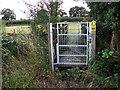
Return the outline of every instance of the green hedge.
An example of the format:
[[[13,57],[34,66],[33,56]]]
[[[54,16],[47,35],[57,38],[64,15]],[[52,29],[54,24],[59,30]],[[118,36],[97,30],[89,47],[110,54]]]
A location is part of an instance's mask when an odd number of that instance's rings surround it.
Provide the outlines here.
[[[6,26],[10,26],[21,25],[29,25],[30,24],[32,20],[31,19],[27,20],[23,19],[25,20],[12,20],[6,21]]]
[[[87,21],[91,21],[90,18],[86,17],[58,17],[56,22],[64,22],[65,21],[70,22],[74,22]],[[25,20],[12,20],[6,21],[6,24],[4,25],[9,26],[22,25],[30,25],[32,23],[30,22],[34,20],[30,19],[27,19],[29,20],[23,19]]]
[[[65,22],[63,21],[72,22],[77,22],[80,21],[78,22],[83,21],[90,21],[88,17],[58,17],[57,22]]]

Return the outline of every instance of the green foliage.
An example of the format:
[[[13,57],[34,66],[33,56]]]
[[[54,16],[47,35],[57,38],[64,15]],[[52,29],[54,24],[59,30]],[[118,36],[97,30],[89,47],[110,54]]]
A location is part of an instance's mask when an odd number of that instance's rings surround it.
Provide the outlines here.
[[[91,10],[90,13],[90,17],[94,20],[96,20],[97,24],[97,41],[96,46],[97,44],[97,50],[99,51],[96,56],[96,60],[91,60],[90,62],[89,71],[98,75],[96,78],[100,83],[104,85],[104,87],[118,87],[118,80],[120,69],[119,71],[120,65],[119,67],[120,59],[120,53],[118,52],[109,50],[111,44],[110,44],[112,39],[111,38],[114,30],[120,31],[119,26],[120,28],[120,20],[119,18],[120,14],[119,10],[120,6],[120,2],[96,2],[98,3],[92,2],[88,2],[88,6],[89,6]],[[120,37],[115,38],[117,39]],[[118,44],[120,43],[118,42],[117,42]],[[103,49],[106,48],[108,49]]]
[[[3,73],[2,71],[3,81],[3,87],[8,88],[24,88],[28,87],[28,86],[30,82],[33,78],[34,74],[32,73],[34,68],[33,67],[31,68],[32,65],[36,65],[33,63],[31,65],[27,64],[27,61],[31,61],[31,60],[35,61],[31,56],[30,58],[30,54],[33,50],[33,46],[31,49],[29,48],[30,44],[29,42],[23,42],[25,41],[29,38],[28,37],[23,35],[19,35],[17,34],[15,38],[15,36],[11,36],[7,34],[3,34],[2,39],[2,51],[3,67],[2,69]],[[32,75],[29,75],[30,74]]]
[[[57,68],[55,68],[56,76],[59,79],[63,81],[69,81],[68,85],[71,85],[71,87],[85,88],[86,87],[90,88],[94,87],[95,89],[95,87],[99,88],[97,87],[102,88],[118,88],[119,83],[118,79],[120,78],[119,73],[119,69],[117,67],[114,67],[115,65],[112,62],[112,65],[110,65],[111,61],[109,64],[109,61],[112,56],[109,57],[108,59],[109,59],[106,64],[104,61],[100,60],[98,60],[90,61],[90,66],[87,68],[81,68],[75,67],[77,68],[67,69],[61,70]],[[108,73],[111,73],[110,68],[111,67],[118,72],[115,72],[111,74]],[[101,53],[101,59],[102,58],[105,60],[107,60],[105,56],[104,58],[102,56],[103,55],[105,54],[102,54],[103,50]],[[120,62],[116,62],[117,64],[116,66],[120,66],[119,65],[118,63]],[[108,51],[104,50],[104,52],[108,52]],[[110,52],[109,50],[110,55],[111,55],[111,50]],[[115,52],[112,54],[116,54]],[[70,82],[72,82],[72,86],[71,84]],[[117,57],[116,59],[119,60]],[[113,60],[115,61],[115,59]],[[115,69],[117,68],[117,70]],[[77,81],[77,85],[76,83]],[[75,87],[74,85],[75,83]]]
[[[102,56],[103,58],[107,58],[107,59],[111,57],[114,53],[114,52],[107,49],[103,50],[102,51]]]
[[[22,42],[24,43],[20,42],[19,43],[18,37],[16,38],[14,38],[6,34],[3,34],[2,38],[2,42],[3,54],[3,59],[4,57],[3,61],[6,61],[9,56],[13,56],[17,58],[18,59],[19,59],[19,55],[22,54],[24,56],[26,56],[26,53],[25,52],[29,51],[28,46],[27,48],[27,43]]]
[[[0,26],[0,27],[3,33],[5,30],[6,24],[5,26],[6,22],[5,20],[0,20],[1,25]]]
[[[24,19],[22,20],[12,20],[6,21],[6,26],[10,26],[21,25],[30,25],[32,20],[28,19],[30,20],[26,20]]]
[[[3,55],[3,66],[2,70],[3,70],[2,74],[3,78],[3,88],[28,88],[32,87],[39,88],[43,88],[43,83],[41,83],[41,81],[42,79],[50,77],[52,80],[54,76],[51,72],[50,65],[48,65],[48,51],[46,47],[47,47],[46,40],[41,40],[44,38],[40,38],[38,42],[38,38],[40,37],[36,38],[38,36],[33,36],[36,35],[35,33],[27,35],[28,34],[20,34],[20,33],[13,36],[8,35],[3,35],[3,40],[2,38],[3,45],[2,49]]]
[[[89,87],[108,87],[106,88],[114,87],[118,87],[118,81],[119,75],[120,69],[119,71],[120,65],[119,67],[120,60],[120,56],[119,52],[109,51],[111,50],[105,49],[98,53],[97,58],[96,60],[91,60],[90,63],[89,69],[83,68],[79,68],[65,69],[60,71],[58,68],[55,68],[55,76],[54,74],[51,70],[51,65],[49,64],[48,55],[48,45],[47,34],[48,32],[46,28],[46,23],[48,19],[46,18],[45,21],[41,18],[45,15],[46,15],[47,18],[46,12],[47,11],[41,11],[39,12],[38,12],[36,20],[32,21],[32,30],[30,34],[28,35],[13,35],[15,36],[4,35],[2,40],[3,44],[2,50],[3,52],[3,87],[8,88],[37,88],[52,87],[52,85],[59,87],[81,87],[79,88],[84,87],[84,88]],[[70,17],[56,18],[58,17],[55,18],[59,20],[58,21],[80,21],[80,18],[74,18],[74,20]],[[83,20],[87,20],[87,18],[81,18],[81,22]],[[43,20],[44,23],[40,22]],[[56,20],[52,21],[56,22]]]
[[[66,71],[60,71],[56,66],[55,70],[57,78],[58,78],[62,80],[73,80],[77,81],[81,80],[82,74],[81,70],[85,70],[85,68],[81,68],[81,69],[77,67],[76,68],[68,69],[64,70]]]
[[[59,11],[59,15],[62,16],[60,17],[67,16],[67,13],[62,9],[60,9]]]
[[[51,1],[50,3],[49,1],[48,8],[49,6],[48,10],[50,18],[49,17],[50,21],[51,22],[55,23],[57,19],[57,18],[61,11],[59,10],[63,2],[64,1],[55,1],[57,2]]]
[[[57,22],[65,22],[63,21],[72,22],[77,22],[84,21],[88,21],[88,18],[86,17],[58,17],[57,20]]]
[[[120,20],[115,18],[120,16],[119,7],[120,9],[120,2],[96,2],[98,3],[94,2],[88,2],[88,5],[91,10],[90,13],[90,18],[91,16],[92,20],[96,20],[97,24],[97,49],[101,49],[102,50],[104,48],[110,48],[110,44],[112,35],[112,31],[117,30],[119,31],[120,29],[119,30],[120,24]]]
[[[105,85],[104,87],[117,87],[118,89],[118,85],[119,83],[118,78],[120,77],[119,74],[114,74],[114,75],[101,80],[101,83]]]
[[[104,50],[100,51],[102,52],[98,52],[98,54],[96,58],[98,59],[96,60],[92,60],[90,64],[92,65],[90,66],[92,71],[97,74],[103,77],[107,77],[115,74],[120,72],[119,68],[120,68],[119,64],[120,62],[120,54],[119,56],[120,53],[118,52],[114,52],[107,49]]]
[[[120,52],[114,51],[112,51],[108,49],[103,49],[105,50],[101,50],[101,52],[98,52],[96,56],[96,60],[92,60],[89,62],[89,66],[88,71],[97,75],[95,78],[97,80],[104,86],[102,87],[118,87],[118,81],[120,69],[120,64],[119,66],[120,60]]]
[[[15,20],[16,18],[16,16],[13,10],[11,10],[8,8],[4,8],[0,13],[0,14],[5,16],[2,17],[2,20]]]
[[[49,20],[48,12],[46,10],[42,9],[39,11],[38,11],[36,15],[38,16],[35,18],[35,22],[38,24],[46,24]]]
[[[84,17],[88,15],[88,11],[83,7],[76,6],[71,8],[70,9],[69,11],[70,17]]]

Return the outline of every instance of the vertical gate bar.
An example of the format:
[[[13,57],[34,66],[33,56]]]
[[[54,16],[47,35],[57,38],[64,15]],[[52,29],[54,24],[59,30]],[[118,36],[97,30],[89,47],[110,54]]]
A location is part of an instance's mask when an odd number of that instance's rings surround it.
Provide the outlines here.
[[[81,34],[81,23],[80,25],[80,34]],[[81,35],[80,35],[80,36],[81,36]]]
[[[57,22],[57,63],[59,63],[59,27]]]
[[[88,55],[89,51],[88,47],[89,45],[88,44],[89,40],[88,35],[88,21],[87,24],[87,41],[86,39],[87,43],[86,54],[87,54],[86,61],[86,66],[88,63],[88,57],[89,53]]]
[[[57,63],[59,63],[59,46],[57,42],[56,46],[57,54]]]
[[[52,27],[52,23],[50,23],[50,37],[51,49],[51,53],[52,65],[52,71],[54,71],[54,61],[53,48],[53,32]]]

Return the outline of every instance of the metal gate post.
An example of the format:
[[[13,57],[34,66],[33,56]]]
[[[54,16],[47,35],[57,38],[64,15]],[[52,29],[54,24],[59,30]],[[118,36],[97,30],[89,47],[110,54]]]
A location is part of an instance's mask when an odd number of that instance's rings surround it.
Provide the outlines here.
[[[52,27],[52,23],[50,23],[50,45],[51,43],[50,48],[51,54],[52,66],[52,71],[54,71],[54,60],[53,47],[53,34]]]

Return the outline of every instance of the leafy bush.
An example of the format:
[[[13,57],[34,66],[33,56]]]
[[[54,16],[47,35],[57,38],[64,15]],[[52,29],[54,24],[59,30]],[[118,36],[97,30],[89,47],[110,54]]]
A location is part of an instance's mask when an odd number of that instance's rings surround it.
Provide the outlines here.
[[[55,68],[57,78],[63,81],[67,80],[68,81],[72,82],[78,87],[90,87],[88,88],[94,87],[111,88],[118,88],[119,84],[119,81],[118,81],[120,77],[119,75],[120,71],[120,64],[119,66],[120,60],[120,55],[119,55],[120,53],[115,51],[107,50],[109,49],[105,49],[103,50],[97,54],[96,60],[91,60],[89,63],[89,64],[88,68],[78,68],[78,67],[76,68],[68,69],[60,71],[58,68]],[[78,82],[77,83],[77,84],[74,83]],[[73,86],[72,84],[71,86]]]
[[[2,69],[3,83],[3,87],[8,88],[21,88],[19,87],[23,88],[28,87],[28,86],[34,75],[33,73],[31,76],[28,74],[32,73],[32,69],[33,71],[34,69],[32,65],[33,64],[34,66],[34,63],[32,62],[32,64],[28,64],[27,63],[31,61],[35,61],[37,60],[33,60],[33,58],[31,56],[33,56],[33,54],[31,55],[31,51],[32,53],[34,48],[31,44],[33,43],[30,40],[28,41],[29,38],[28,37],[30,36],[21,34],[15,34],[17,35],[13,36],[6,34],[2,34],[2,56],[3,64],[2,62],[3,66]]]
[[[102,52],[98,52],[98,54],[96,58],[96,60],[92,60],[90,63],[91,65],[92,70],[93,68],[92,72],[93,71],[97,74],[101,76],[106,77],[113,75],[116,73],[119,73],[120,71],[120,64],[119,66],[120,60],[120,53],[115,51],[111,51],[107,49],[104,50],[100,51]]]
[[[120,70],[120,64],[119,66],[120,60],[120,53],[116,51],[112,51],[108,49],[106,49],[102,50],[103,51],[97,53],[96,58],[96,60],[92,60],[88,63],[90,63],[89,68],[88,70],[92,73],[96,74],[97,75],[98,75],[96,78],[100,83],[104,85],[104,87],[118,87],[118,81]]]
[[[79,68],[79,67],[68,69],[61,71],[56,67],[55,69],[56,75],[59,79],[64,80],[73,80],[78,82],[82,80],[83,78],[82,79],[83,75],[84,77],[83,72],[86,72],[84,70],[86,69],[84,68]]]
[[[24,42],[25,41],[21,42],[20,43],[18,36],[17,38],[17,34],[16,37],[13,37],[7,34],[3,34],[2,37],[2,45],[3,55],[2,53],[3,57],[3,61],[6,61],[7,60],[9,56],[13,56],[17,58],[18,60],[20,55],[26,56],[27,54],[28,51],[29,53],[29,49],[27,45],[29,44]],[[21,36],[25,37],[22,35],[21,35]]]
[[[42,9],[43,10],[38,11],[36,15],[35,21],[37,24],[41,24],[42,25],[47,23],[48,22],[49,22],[48,12],[46,10]]]

